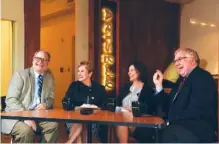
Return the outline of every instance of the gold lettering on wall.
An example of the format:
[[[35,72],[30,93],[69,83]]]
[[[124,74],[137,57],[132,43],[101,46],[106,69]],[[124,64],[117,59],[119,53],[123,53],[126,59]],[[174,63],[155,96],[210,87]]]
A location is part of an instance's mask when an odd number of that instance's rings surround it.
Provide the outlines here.
[[[112,70],[112,65],[113,67],[115,63],[115,59],[113,53],[113,12],[108,8],[102,8],[102,19],[101,17],[102,23],[101,34],[102,41],[102,45],[101,64],[101,76],[102,74],[101,84],[104,85],[106,90],[108,91],[113,90],[115,86],[115,82],[114,81],[115,75],[113,71]]]

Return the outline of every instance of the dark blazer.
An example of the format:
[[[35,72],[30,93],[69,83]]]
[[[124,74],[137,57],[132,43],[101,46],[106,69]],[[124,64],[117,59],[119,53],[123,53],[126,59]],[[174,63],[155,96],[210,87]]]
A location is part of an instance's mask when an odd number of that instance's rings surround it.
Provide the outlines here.
[[[210,73],[198,67],[196,67],[189,75],[180,91],[175,100],[173,101],[174,96],[178,90],[179,84],[182,79],[183,78],[179,78],[177,86],[173,88],[169,96],[170,99],[169,103],[170,107],[168,115],[168,120],[172,123],[180,124],[184,126],[190,130],[201,140],[205,142],[209,142],[215,134],[217,127],[217,90],[215,82],[213,78]],[[164,95],[164,91],[160,92]]]
[[[94,104],[103,109],[104,109],[106,104],[105,104],[107,100],[107,94],[104,87],[98,83],[97,83],[93,81],[92,82],[91,88],[83,84],[83,83],[79,81],[75,81],[71,83],[68,89],[64,98],[63,97],[63,101],[65,101],[68,99],[70,99],[72,105],[73,104],[75,106],[80,106],[83,104],[87,103],[87,97],[89,97],[89,102],[90,104]]]
[[[160,100],[154,95],[155,93],[154,91],[149,85],[145,84],[144,85],[140,93],[138,101],[140,102],[142,106],[141,109],[141,113],[154,114],[155,114],[157,105],[157,100]],[[120,88],[120,90],[119,94],[117,98],[117,106],[122,106],[122,101],[130,92],[130,88],[132,84],[130,82],[129,84],[125,84],[124,86]]]

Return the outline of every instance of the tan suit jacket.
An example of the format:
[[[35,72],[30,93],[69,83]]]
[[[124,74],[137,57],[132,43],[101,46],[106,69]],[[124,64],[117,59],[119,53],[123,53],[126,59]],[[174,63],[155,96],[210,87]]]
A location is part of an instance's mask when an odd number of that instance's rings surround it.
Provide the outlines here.
[[[28,108],[31,104],[35,94],[35,75],[32,67],[18,72],[14,73],[9,85],[8,91],[6,95],[6,107],[5,111],[7,112],[16,111],[21,111],[28,110]],[[46,108],[49,109],[53,107],[54,95],[54,78],[50,71],[48,69],[48,71],[44,73],[43,80],[43,85],[41,97],[41,103],[46,103]],[[2,124],[1,128],[3,133],[9,134],[18,120],[10,120],[2,119]]]

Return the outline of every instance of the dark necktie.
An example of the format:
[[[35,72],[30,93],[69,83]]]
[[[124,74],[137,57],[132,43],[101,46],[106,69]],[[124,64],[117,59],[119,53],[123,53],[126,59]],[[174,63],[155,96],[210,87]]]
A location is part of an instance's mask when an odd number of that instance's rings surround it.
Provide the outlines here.
[[[39,75],[37,79],[38,81],[37,80],[38,88],[37,93],[40,101],[41,103],[41,95],[43,83],[43,76],[41,75]]]
[[[186,80],[186,78],[182,78],[184,79],[181,81],[177,91],[175,95],[174,94],[173,103],[174,101],[182,88]]]

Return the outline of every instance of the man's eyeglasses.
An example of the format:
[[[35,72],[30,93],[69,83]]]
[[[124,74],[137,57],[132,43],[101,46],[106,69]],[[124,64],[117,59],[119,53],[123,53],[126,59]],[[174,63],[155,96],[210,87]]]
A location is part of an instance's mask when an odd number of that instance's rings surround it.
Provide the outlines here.
[[[187,58],[189,57],[181,57],[173,61],[175,63]]]
[[[48,60],[43,58],[38,57],[34,57],[34,60],[38,62],[40,61],[43,62],[48,62]]]

